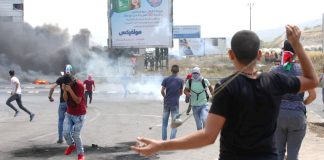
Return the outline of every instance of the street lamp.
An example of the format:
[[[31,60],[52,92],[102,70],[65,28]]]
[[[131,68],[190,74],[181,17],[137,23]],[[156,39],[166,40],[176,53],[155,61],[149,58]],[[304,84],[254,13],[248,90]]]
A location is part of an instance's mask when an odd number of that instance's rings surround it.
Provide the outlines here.
[[[253,3],[248,3],[249,8],[250,12],[250,31],[251,29],[251,14],[252,6],[255,4]]]

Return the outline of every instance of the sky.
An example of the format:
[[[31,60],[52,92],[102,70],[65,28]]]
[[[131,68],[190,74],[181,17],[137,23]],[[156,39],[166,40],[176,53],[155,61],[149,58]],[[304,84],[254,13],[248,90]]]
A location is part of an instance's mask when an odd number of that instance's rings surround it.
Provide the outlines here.
[[[201,25],[201,38],[218,37],[231,37],[236,31],[244,29],[249,29],[250,25],[250,9],[248,3],[253,3],[251,12],[252,22],[251,30],[256,31],[283,27],[287,24],[298,24],[312,20],[321,19],[324,12],[324,1],[320,0],[256,0],[252,1],[244,0],[173,0],[173,25]],[[107,0],[24,0],[24,17],[25,21],[35,27],[45,24],[54,24],[64,29],[67,29],[71,35],[78,33],[81,28],[88,28],[92,34],[92,40],[95,44],[106,45],[108,34]]]

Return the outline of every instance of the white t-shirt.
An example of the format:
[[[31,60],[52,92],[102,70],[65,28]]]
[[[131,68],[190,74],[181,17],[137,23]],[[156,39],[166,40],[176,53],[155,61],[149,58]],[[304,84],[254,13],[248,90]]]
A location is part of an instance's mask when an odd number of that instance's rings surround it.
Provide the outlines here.
[[[11,90],[13,94],[15,92],[16,88],[16,84],[18,84],[18,88],[17,89],[16,94],[21,94],[21,90],[20,83],[18,78],[14,76],[14,77],[11,78],[11,86],[12,90]]]

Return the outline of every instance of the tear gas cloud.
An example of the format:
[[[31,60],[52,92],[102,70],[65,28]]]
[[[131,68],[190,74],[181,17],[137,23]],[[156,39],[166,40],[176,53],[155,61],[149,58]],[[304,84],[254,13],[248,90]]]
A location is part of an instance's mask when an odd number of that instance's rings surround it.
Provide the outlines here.
[[[58,72],[68,61],[67,57],[68,53],[66,47],[69,41],[69,36],[66,30],[61,30],[58,26],[50,25],[43,25],[43,26],[34,28],[29,25],[25,23],[1,23],[0,26],[0,75],[1,79],[8,76],[8,71],[11,69],[15,69],[17,74],[20,74],[24,80],[32,80],[34,76],[39,75],[50,75]]]
[[[9,79],[8,72],[10,69],[14,69],[17,75],[23,83],[33,81],[37,79],[45,79],[53,83],[63,70],[66,64],[72,64],[74,72],[79,79],[84,80],[88,74],[93,75],[95,81],[102,85],[99,89],[110,91],[115,90],[119,92],[123,90],[122,86],[123,81],[122,77],[126,74],[130,77],[127,86],[130,93],[149,95],[154,96],[161,100],[160,89],[163,77],[160,75],[148,76],[138,73],[134,76],[133,66],[129,55],[112,58],[100,47],[96,46],[95,50],[90,50],[89,41],[91,34],[89,30],[85,29],[81,29],[79,33],[71,37],[68,33],[68,29],[62,29],[55,25],[45,25],[33,28],[28,23],[0,23],[0,83],[8,83]]]

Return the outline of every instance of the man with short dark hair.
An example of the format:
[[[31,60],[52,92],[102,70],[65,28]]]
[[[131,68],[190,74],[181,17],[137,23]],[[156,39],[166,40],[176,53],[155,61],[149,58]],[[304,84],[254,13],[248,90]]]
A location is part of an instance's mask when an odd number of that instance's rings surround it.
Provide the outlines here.
[[[53,102],[54,100],[52,96],[55,88],[58,86],[60,86],[60,101],[58,109],[58,138],[57,142],[58,144],[62,144],[63,142],[63,124],[65,116],[65,115],[67,108],[67,103],[64,101],[63,96],[63,91],[62,87],[63,81],[63,75],[56,80],[55,84],[52,85],[50,89],[49,95],[48,97],[50,102]],[[72,66],[68,64],[68,65],[65,66],[64,75],[67,74],[72,74]]]
[[[137,140],[145,144],[138,146],[132,146],[132,149],[143,155],[147,156],[162,150],[169,150],[199,148],[214,143],[221,130],[219,160],[278,160],[278,155],[274,139],[274,135],[282,95],[286,93],[293,93],[302,92],[316,87],[319,82],[310,58],[306,55],[300,40],[301,32],[297,26],[286,25],[286,31],[287,37],[297,54],[303,71],[303,75],[298,77],[285,75],[278,73],[264,73],[258,74],[256,67],[256,61],[261,59],[261,51],[259,50],[260,42],[259,38],[254,32],[245,30],[237,32],[232,38],[231,43],[231,50],[229,50],[229,57],[232,61],[237,72],[234,74],[222,80],[222,84],[216,89],[211,108],[209,112],[205,128],[189,135],[169,141],[160,141],[139,137]]]
[[[11,92],[11,96],[7,99],[6,104],[15,111],[14,117],[18,116],[19,111],[10,103],[15,100],[17,103],[20,109],[24,110],[25,112],[29,114],[30,118],[30,121],[32,121],[35,115],[36,114],[32,113],[26,108],[22,105],[21,94],[22,94],[21,89],[21,85],[19,80],[15,75],[15,71],[10,69],[9,74],[11,78],[11,88],[12,88]]]
[[[86,106],[88,105],[87,100],[89,96],[89,104],[91,104],[92,100],[93,91],[95,91],[95,83],[93,79],[92,75],[89,74],[87,77],[86,81],[85,79],[83,83],[86,89],[85,94],[85,98]]]
[[[84,93],[84,88],[83,83],[79,80],[75,79],[72,75],[68,74],[67,74],[63,76],[63,82],[62,86],[63,90],[63,98],[66,103],[67,101],[67,111],[65,115],[64,123],[63,128],[63,134],[66,141],[66,143],[70,146],[65,150],[65,154],[68,155],[72,153],[76,148],[77,150],[78,160],[84,160],[85,158],[84,154],[84,150],[81,138],[81,130],[83,126],[85,120],[86,108]]]
[[[168,77],[165,78],[162,82],[161,94],[164,98],[163,116],[162,119],[162,140],[167,140],[167,131],[168,121],[170,113],[171,113],[171,118],[174,120],[179,113],[179,99],[182,94],[183,84],[183,80],[177,76],[177,75],[179,71],[179,66],[174,64],[171,68],[172,75]],[[172,127],[171,132],[170,139],[174,139],[176,136],[177,129]]]

